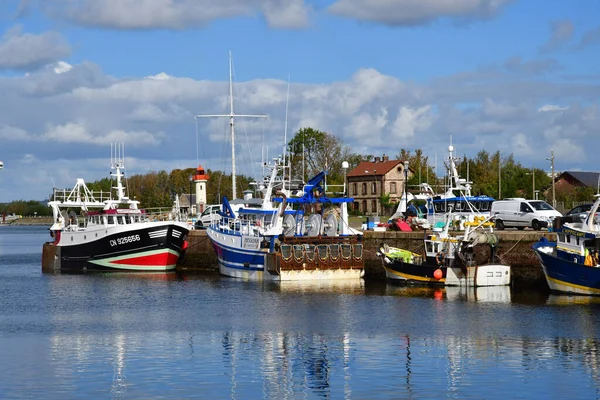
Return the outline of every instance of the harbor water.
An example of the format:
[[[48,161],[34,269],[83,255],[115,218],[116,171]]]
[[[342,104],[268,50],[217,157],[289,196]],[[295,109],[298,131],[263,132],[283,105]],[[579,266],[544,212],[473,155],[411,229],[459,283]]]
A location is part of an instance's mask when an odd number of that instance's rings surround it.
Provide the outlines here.
[[[446,288],[429,289],[391,285],[384,282],[260,283],[244,282],[212,274],[134,273],[43,274],[41,270],[41,244],[49,238],[47,227],[0,226],[0,399],[148,399],[152,398],[171,399],[430,399],[449,398],[472,399],[600,399],[600,298],[551,295],[547,292],[517,292],[509,287],[472,289]]]

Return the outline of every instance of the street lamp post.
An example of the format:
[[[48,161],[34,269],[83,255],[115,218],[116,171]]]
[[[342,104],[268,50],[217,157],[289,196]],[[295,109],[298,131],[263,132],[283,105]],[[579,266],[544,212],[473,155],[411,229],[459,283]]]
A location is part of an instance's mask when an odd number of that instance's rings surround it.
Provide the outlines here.
[[[346,197],[347,193],[347,169],[349,168],[349,164],[347,161],[343,161],[342,163],[342,167],[344,171],[344,180],[343,193],[343,197]]]
[[[555,186],[554,166],[554,156],[553,149],[551,149],[551,157],[545,159],[551,161],[551,167],[552,187],[552,204],[553,208],[556,208]]]
[[[189,180],[190,189],[189,192],[190,193],[189,200],[189,213],[191,216],[192,212],[192,189],[193,175],[190,174],[188,178]]]
[[[532,177],[532,199],[537,200],[535,196],[536,195],[535,184],[535,169],[532,165],[532,169],[531,172],[527,172],[526,175],[531,175]]]
[[[532,167],[532,195],[535,200],[535,169],[533,165]]]
[[[407,197],[407,187],[408,175],[409,161],[405,161],[404,164],[404,178],[405,178],[403,187],[404,191],[405,205],[407,207],[408,198]]]

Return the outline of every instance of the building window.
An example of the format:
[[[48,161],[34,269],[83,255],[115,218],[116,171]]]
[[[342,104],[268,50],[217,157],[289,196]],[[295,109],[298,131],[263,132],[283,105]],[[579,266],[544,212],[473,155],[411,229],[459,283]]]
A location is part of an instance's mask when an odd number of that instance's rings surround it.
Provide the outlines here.
[[[356,195],[358,194],[357,183],[353,183],[353,191],[351,195]]]
[[[390,193],[392,194],[396,194],[397,192],[397,187],[396,182],[391,182],[390,185]]]
[[[371,203],[372,212],[375,214],[377,214],[377,200],[371,200],[372,205]]]
[[[362,184],[362,194],[365,195],[367,194],[367,184],[366,182]]]
[[[362,202],[362,211],[365,215],[368,212],[367,207],[367,202],[368,201],[364,200]]]
[[[372,182],[371,185],[371,194],[377,194],[377,184],[376,182]]]

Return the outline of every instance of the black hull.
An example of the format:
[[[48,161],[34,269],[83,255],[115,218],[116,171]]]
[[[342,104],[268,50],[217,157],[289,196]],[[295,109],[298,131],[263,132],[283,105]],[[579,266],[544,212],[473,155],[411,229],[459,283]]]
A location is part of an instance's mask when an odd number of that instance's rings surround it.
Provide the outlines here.
[[[189,231],[185,228],[172,223],[162,223],[158,224],[149,224],[131,225],[125,229],[121,227],[87,231],[83,232],[61,232],[59,242],[45,243],[41,266],[46,270],[83,271],[93,270],[98,271],[125,270],[138,271],[158,271],[171,270],[175,268],[186,247],[185,239]]]
[[[387,278],[393,281],[411,284],[422,284],[436,286],[444,286],[445,284],[447,272],[447,267],[431,264],[418,264],[408,263],[395,260],[389,263],[383,261],[383,266],[385,270]],[[435,276],[437,270],[441,271],[441,275],[438,279]]]

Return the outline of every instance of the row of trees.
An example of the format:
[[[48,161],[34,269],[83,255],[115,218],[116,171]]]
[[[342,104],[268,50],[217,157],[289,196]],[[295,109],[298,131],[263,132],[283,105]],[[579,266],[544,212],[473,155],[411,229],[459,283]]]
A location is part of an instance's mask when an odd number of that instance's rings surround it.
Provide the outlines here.
[[[542,169],[526,167],[515,161],[512,154],[503,157],[499,151],[492,153],[482,150],[473,158],[463,157],[459,165],[459,176],[474,182],[473,194],[485,194],[495,198],[518,197],[535,198],[534,190],[539,192],[539,198],[551,201],[551,177]],[[343,144],[339,138],[331,134],[311,128],[301,128],[288,143],[288,156],[292,167],[292,178],[306,180],[325,168],[328,172],[327,180],[330,185],[343,185],[344,175],[341,162],[348,161],[350,171],[362,161],[373,161],[374,156],[352,153],[351,148]],[[144,208],[163,207],[170,207],[176,195],[188,194],[191,190],[189,176],[195,174],[195,168],[175,169],[170,172],[162,171],[130,176],[127,180],[128,195],[132,198],[140,201]],[[422,182],[427,182],[437,191],[443,190],[446,178],[436,176],[436,167],[420,148],[415,151],[400,149],[396,156],[397,159],[408,161],[413,174],[408,181],[409,186],[417,186]],[[219,203],[223,195],[230,196],[232,192],[230,175],[208,169],[206,174],[211,175],[207,185],[207,195],[209,203]],[[17,201],[9,204],[0,205],[0,212],[32,215],[36,212],[40,215],[49,214],[49,208],[35,201]],[[589,201],[594,193],[593,188],[577,188],[575,191],[556,191],[557,201],[563,201],[569,204],[574,201]],[[109,190],[114,185],[108,177],[88,184],[91,190]],[[241,175],[237,177],[238,192],[249,188],[252,181],[250,177]],[[385,202],[390,197],[384,193],[380,201]]]

